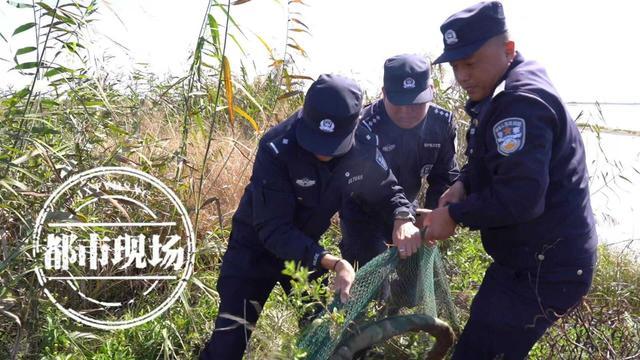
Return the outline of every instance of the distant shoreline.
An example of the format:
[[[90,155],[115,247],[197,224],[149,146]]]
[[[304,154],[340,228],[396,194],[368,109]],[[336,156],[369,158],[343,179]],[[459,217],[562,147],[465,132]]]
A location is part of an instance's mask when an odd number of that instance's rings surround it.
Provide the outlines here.
[[[577,126],[583,129],[589,130],[596,133],[600,132],[603,133],[620,135],[635,136],[640,136],[640,130],[633,130],[617,128],[611,128],[603,126],[591,124],[583,123],[577,123]]]

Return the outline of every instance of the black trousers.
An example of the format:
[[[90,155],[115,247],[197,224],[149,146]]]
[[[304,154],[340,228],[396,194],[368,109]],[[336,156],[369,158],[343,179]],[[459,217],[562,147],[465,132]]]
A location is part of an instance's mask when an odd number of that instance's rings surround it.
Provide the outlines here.
[[[242,248],[230,247],[224,255],[222,268],[217,284],[217,288],[220,298],[219,310],[214,329],[210,339],[200,354],[199,360],[241,360],[262,308],[276,284],[279,283],[287,293],[291,290],[290,282],[291,278],[280,273],[283,268],[282,262],[275,259],[269,255],[255,253]],[[323,272],[317,271],[310,276],[311,280],[321,276]]]
[[[576,306],[587,293],[591,285],[595,265],[565,267],[540,270],[518,271],[493,263],[487,270],[481,286],[472,303],[470,317],[456,346],[452,359],[457,360],[480,359],[524,359],[535,343],[558,318]]]

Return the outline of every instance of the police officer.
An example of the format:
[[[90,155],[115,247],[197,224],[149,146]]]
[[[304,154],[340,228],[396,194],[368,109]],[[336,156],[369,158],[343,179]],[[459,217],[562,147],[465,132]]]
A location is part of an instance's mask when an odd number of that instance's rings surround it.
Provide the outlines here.
[[[402,192],[381,153],[377,150],[374,135],[357,125],[362,105],[362,91],[353,81],[336,75],[321,75],[311,86],[306,95],[303,108],[267,132],[259,142],[252,175],[232,221],[232,230],[217,285],[220,298],[219,314],[212,337],[200,355],[200,359],[241,359],[251,332],[249,328],[257,321],[259,312],[277,281],[287,290],[291,289],[289,279],[282,275],[285,260],[294,260],[309,268],[318,270],[316,276],[329,269],[336,272],[335,287],[343,302],[347,300],[355,272],[348,262],[329,254],[317,242],[330,224],[330,220],[345,199],[353,196],[365,201],[392,221],[397,214],[404,214],[394,221],[396,241],[420,242],[419,230],[404,215],[413,213],[411,205]]]
[[[515,50],[514,41],[508,36],[501,2],[494,1],[479,3],[449,17],[440,28],[444,39],[444,52],[434,63],[450,62],[457,81],[470,97],[465,108],[472,120],[467,136],[468,163],[462,170],[461,180],[455,183],[442,197],[438,208],[425,218],[429,227],[427,239],[444,239],[453,234],[456,224],[480,230],[484,248],[494,261],[489,267],[471,307],[470,317],[456,347],[453,359],[492,359],[501,355],[506,359],[523,359],[535,343],[552,323],[579,303],[590,287],[595,264],[597,241],[590,201],[584,148],[577,127],[544,70],[538,63],[526,59]]]
[[[436,208],[439,197],[457,178],[459,173],[455,158],[455,144],[456,136],[455,125],[451,113],[433,104],[433,88],[430,84],[430,64],[423,56],[412,54],[402,54],[387,59],[384,64],[383,87],[383,98],[364,108],[361,118],[362,125],[377,135],[378,145],[399,183],[410,201],[415,201],[422,183],[422,178],[426,177],[428,185],[424,207],[431,209]],[[357,202],[356,198],[351,198],[345,204],[340,212],[342,234],[341,249],[342,256],[350,262],[362,265],[386,249],[385,243],[391,239],[391,227],[379,218],[377,213]],[[408,257],[418,248],[411,247],[399,248],[401,257]]]

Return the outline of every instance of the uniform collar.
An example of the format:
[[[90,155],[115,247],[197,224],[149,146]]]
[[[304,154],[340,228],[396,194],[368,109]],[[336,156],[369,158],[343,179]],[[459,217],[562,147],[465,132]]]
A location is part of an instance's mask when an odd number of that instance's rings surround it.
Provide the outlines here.
[[[470,117],[474,118],[478,117],[484,107],[490,102],[491,99],[492,98],[488,97],[480,101],[470,101],[469,99],[465,105],[465,110]]]
[[[506,82],[506,80],[503,80],[503,81],[499,83],[497,87],[495,88],[491,98],[495,98],[498,94],[505,90]]]
[[[295,139],[295,145],[298,151],[295,152],[295,156],[300,160],[307,163],[314,164],[321,164],[322,162],[316,158],[314,154],[304,148],[297,142],[296,133],[296,129],[295,129],[302,120],[302,111],[297,111],[295,123],[289,130],[286,135],[288,139]]]
[[[524,62],[523,56],[518,52],[516,52],[515,56],[505,73],[499,81],[491,97],[492,98],[496,97],[500,93],[505,90],[507,83],[508,77],[512,70],[523,62]]]

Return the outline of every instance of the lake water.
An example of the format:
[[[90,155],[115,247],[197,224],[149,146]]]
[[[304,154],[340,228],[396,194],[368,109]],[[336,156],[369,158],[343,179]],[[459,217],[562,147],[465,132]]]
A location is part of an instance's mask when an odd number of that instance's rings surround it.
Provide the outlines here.
[[[591,178],[592,205],[596,215],[598,232],[601,241],[617,249],[631,252],[636,258],[640,256],[640,137],[626,134],[603,132],[597,133],[586,129],[582,132],[587,154],[588,166]],[[612,128],[640,131],[640,106],[603,105],[599,111],[595,105],[569,105],[570,112],[576,117],[582,110],[583,114],[578,120],[579,123],[590,123]]]

